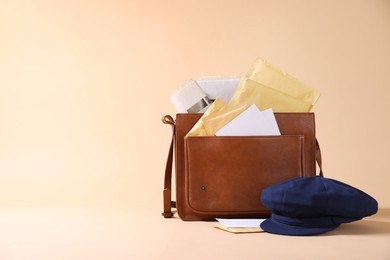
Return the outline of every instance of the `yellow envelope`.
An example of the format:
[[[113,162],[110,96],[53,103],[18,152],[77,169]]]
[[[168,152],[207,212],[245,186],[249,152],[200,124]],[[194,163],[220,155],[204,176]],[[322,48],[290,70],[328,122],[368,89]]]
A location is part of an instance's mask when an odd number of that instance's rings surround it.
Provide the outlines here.
[[[251,89],[255,85],[253,81],[259,84],[258,86],[262,88],[266,93],[262,96],[266,95],[267,99],[259,100],[255,102],[260,109],[271,108],[276,112],[308,112],[317,101],[321,94],[317,91],[277,68],[261,58],[258,58],[247,73],[245,77],[242,78],[229,104],[230,105],[235,105],[243,102],[247,103],[247,99],[249,91],[246,90],[248,83]],[[262,105],[258,104],[264,101],[266,104]],[[280,104],[280,102],[286,102],[284,105]],[[245,93],[243,97],[241,93]],[[309,103],[309,106],[304,105]]]
[[[247,79],[244,83],[244,87],[236,92],[240,97],[236,100],[238,104],[255,104],[261,111],[270,108],[272,108],[274,112],[306,112],[311,110],[312,104],[304,101],[300,99],[292,97],[288,95],[273,88],[268,87],[253,80]],[[233,101],[232,103],[236,105]]]
[[[217,98],[210,106],[203,115],[193,127],[187,134],[186,136],[208,136],[208,134],[205,127],[204,126],[203,122],[203,118],[209,115],[211,115],[217,112],[227,104],[222,100],[223,99]]]
[[[264,230],[259,227],[235,227],[225,227],[222,225],[218,223],[214,224],[214,227],[228,232],[236,234],[245,233],[257,233],[264,232]]]
[[[250,106],[246,104],[229,105],[220,99],[216,99],[214,102],[207,110],[194,126],[187,134],[186,136],[214,136],[217,131],[219,130],[238,115]]]
[[[216,132],[217,132],[224,126],[245,110],[251,105],[249,104],[239,104],[235,105],[226,105],[224,106],[219,110],[215,112],[202,117],[203,124],[206,131],[207,136],[214,136]]]

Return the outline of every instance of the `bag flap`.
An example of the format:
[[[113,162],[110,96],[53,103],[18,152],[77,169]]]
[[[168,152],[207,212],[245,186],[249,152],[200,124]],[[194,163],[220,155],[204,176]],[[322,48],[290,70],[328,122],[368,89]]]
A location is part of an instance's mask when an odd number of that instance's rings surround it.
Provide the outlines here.
[[[262,213],[268,211],[260,202],[261,191],[271,185],[295,177],[303,176],[303,143],[304,137],[300,135],[286,135],[284,136],[262,136],[240,137],[185,137],[185,151],[186,167],[185,171],[187,202],[190,208],[197,213],[212,214]]]

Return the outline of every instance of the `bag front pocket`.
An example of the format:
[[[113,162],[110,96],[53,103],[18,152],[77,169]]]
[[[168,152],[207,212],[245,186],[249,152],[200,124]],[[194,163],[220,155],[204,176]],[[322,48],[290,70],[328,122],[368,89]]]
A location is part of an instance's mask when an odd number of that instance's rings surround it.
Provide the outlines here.
[[[265,214],[269,212],[260,202],[261,191],[265,188],[276,183],[295,177],[303,176],[303,145],[304,137],[300,135],[284,135],[280,136],[255,136],[235,137],[231,136],[223,137],[188,137],[184,138],[185,146],[185,187],[187,203],[192,210],[200,214],[214,214],[222,216],[226,215]]]

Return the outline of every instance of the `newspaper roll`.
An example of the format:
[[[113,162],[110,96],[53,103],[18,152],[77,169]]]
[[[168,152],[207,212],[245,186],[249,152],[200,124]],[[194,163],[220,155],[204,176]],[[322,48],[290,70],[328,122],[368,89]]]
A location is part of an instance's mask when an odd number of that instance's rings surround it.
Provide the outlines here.
[[[204,113],[212,102],[212,101],[194,80],[189,80],[179,89],[172,94],[170,98],[173,105],[178,113]]]

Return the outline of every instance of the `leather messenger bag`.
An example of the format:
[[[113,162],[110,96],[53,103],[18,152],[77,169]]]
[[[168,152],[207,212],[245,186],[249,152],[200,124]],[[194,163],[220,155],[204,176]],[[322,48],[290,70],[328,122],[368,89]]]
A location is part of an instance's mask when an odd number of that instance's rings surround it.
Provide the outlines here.
[[[265,188],[276,183],[292,178],[302,176],[315,176],[318,162],[319,175],[322,175],[321,154],[315,133],[315,120],[314,113],[274,113],[281,133],[281,136],[219,136],[185,137],[189,131],[203,114],[176,114],[176,121],[169,115],[164,116],[162,120],[165,124],[171,125],[173,133],[166,166],[163,195],[164,211],[162,215],[166,218],[174,216],[172,208],[176,208],[179,217],[183,220],[213,220],[218,217],[223,218],[264,218],[270,216],[270,211],[261,204],[260,197],[261,191]],[[172,170],[173,160],[175,164],[175,171],[176,201],[172,201]]]

